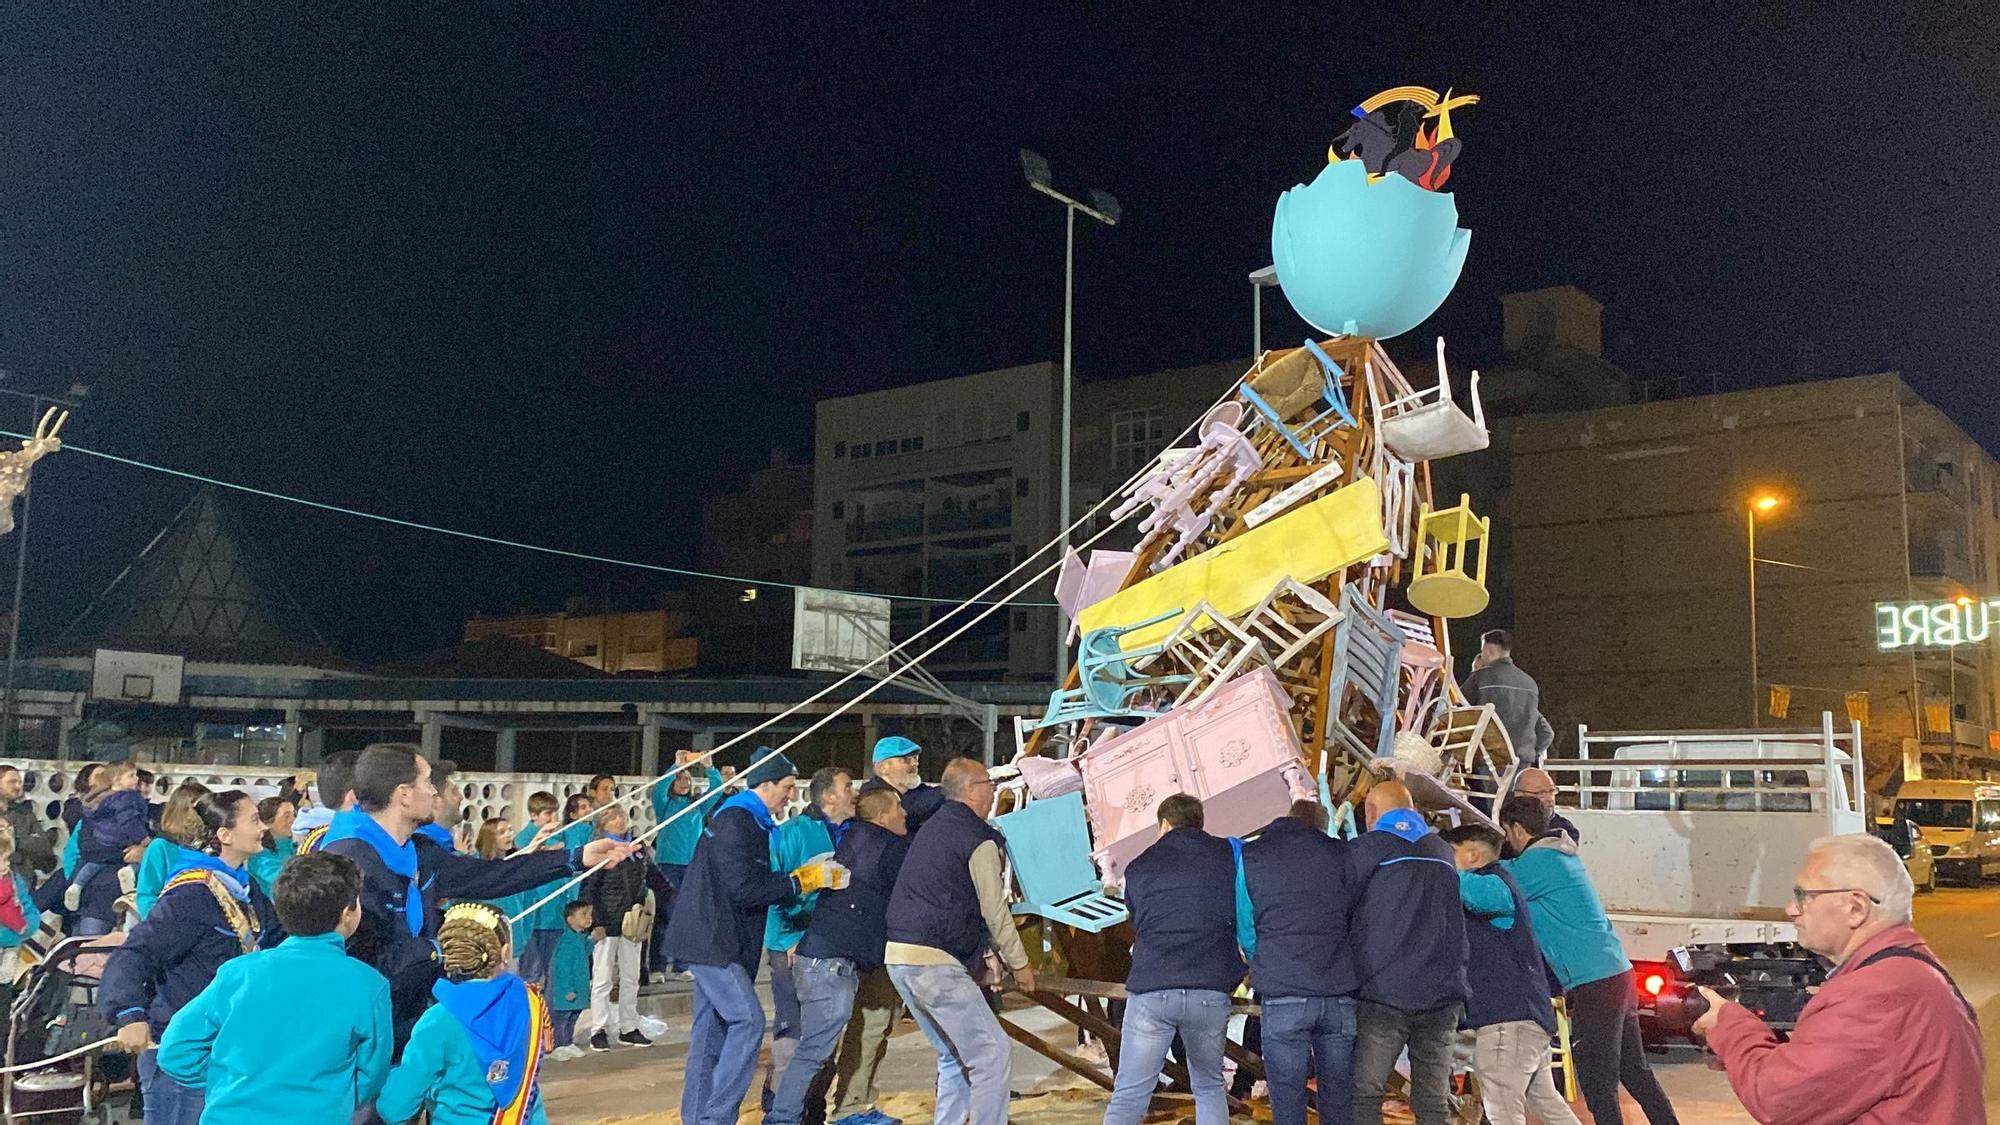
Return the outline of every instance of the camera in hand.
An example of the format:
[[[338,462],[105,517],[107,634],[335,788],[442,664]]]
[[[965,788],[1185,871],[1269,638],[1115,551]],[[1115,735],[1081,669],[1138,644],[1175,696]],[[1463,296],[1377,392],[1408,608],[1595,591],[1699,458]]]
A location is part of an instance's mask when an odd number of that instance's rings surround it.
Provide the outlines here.
[[[1674,970],[1677,984],[1671,1003],[1678,1005],[1686,1022],[1691,1023],[1707,1013],[1710,1004],[1696,987],[1706,987],[1732,1001],[1740,998],[1740,987],[1734,977],[1721,967],[1725,955],[1711,951],[1675,947],[1668,952],[1668,959]],[[1664,993],[1657,1002],[1663,1007],[1670,1002]]]

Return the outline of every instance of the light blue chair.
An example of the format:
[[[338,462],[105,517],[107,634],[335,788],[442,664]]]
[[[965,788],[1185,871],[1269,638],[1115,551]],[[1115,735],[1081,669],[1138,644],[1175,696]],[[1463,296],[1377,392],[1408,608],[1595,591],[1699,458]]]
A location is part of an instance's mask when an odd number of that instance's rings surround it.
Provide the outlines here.
[[[1164,712],[1130,707],[1132,697],[1149,688],[1182,685],[1192,680],[1188,675],[1145,676],[1134,673],[1132,665],[1162,653],[1165,643],[1127,651],[1120,648],[1121,635],[1179,617],[1184,611],[1178,608],[1139,622],[1091,630],[1083,635],[1077,652],[1078,688],[1052,691],[1046,715],[1027,729],[1038,729],[1086,719],[1125,718],[1149,718]]]
[[[1305,460],[1317,460],[1316,447],[1322,439],[1343,424],[1353,428],[1357,424],[1346,402],[1340,383],[1344,373],[1317,343],[1307,339],[1303,345],[1319,363],[1323,381],[1322,399],[1326,408],[1295,427],[1287,424],[1272,406],[1245,381],[1237,387],[1247,403]]]
[[[1342,617],[1336,631],[1334,659],[1327,687],[1333,694],[1328,716],[1330,734],[1360,761],[1391,756],[1398,713],[1398,686],[1405,635],[1389,617],[1368,603],[1351,583],[1343,586],[1340,602]],[[1340,704],[1350,684],[1380,715],[1378,735],[1372,748],[1342,721]]]
[[[1130,912],[1124,903],[1102,893],[1095,867],[1090,858],[1091,846],[1081,792],[1034,801],[1019,810],[996,818],[992,823],[1004,836],[1022,901],[1011,906],[1015,915],[1035,915],[1095,933],[1127,920]]]

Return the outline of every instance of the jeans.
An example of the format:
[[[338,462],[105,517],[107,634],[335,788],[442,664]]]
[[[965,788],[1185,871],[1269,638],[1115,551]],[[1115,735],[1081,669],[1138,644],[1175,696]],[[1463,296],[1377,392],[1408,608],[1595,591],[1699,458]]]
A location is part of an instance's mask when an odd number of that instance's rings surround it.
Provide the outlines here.
[[[1223,1046],[1230,1014],[1229,995],[1219,990],[1167,989],[1130,995],[1126,1004],[1121,1028],[1115,1088],[1104,1117],[1105,1125],[1137,1125],[1149,1106],[1170,1047],[1178,1033],[1184,1045],[1189,1078],[1195,1100],[1197,1125],[1227,1125],[1228,1101],[1222,1082]]]
[[[835,1120],[867,1111],[874,1104],[877,1094],[875,1074],[885,1054],[889,1038],[901,1015],[902,1001],[885,968],[879,967],[860,975],[852,1016],[843,1035],[836,1061],[836,1082],[830,1119]]]
[[[1647,1063],[1637,1018],[1634,973],[1630,968],[1614,976],[1582,984],[1568,990],[1567,1001],[1572,1024],[1572,1052],[1580,1092],[1595,1121],[1619,1121],[1619,1087],[1621,1083],[1643,1110],[1650,1125],[1678,1125],[1672,1105]]]
[[[573,1009],[569,1010],[551,1009],[550,1013],[554,1042],[557,1047],[574,1045],[574,1030],[581,1011]]]
[[[1411,1012],[1363,1000],[1357,1007],[1357,1038],[1354,1056],[1354,1120],[1362,1125],[1382,1125],[1381,1110],[1388,1080],[1406,1046],[1410,1055],[1410,1104],[1418,1125],[1449,1125],[1452,1113],[1450,1079],[1454,1041],[1464,1007],[1459,1002],[1422,1012]]]
[[[768,1092],[777,1086],[790,1061],[800,1035],[800,1004],[792,966],[785,950],[767,949],[765,954],[771,982],[773,1013],[770,1028],[770,1065],[763,1088]]]
[[[859,981],[853,962],[845,959],[799,957],[794,969],[800,1025],[796,1048],[782,1074],[769,1114],[764,1117],[764,1125],[799,1125],[804,1112],[805,1104],[822,1071],[833,1056],[851,1016]]]
[[[536,929],[531,931],[525,950],[519,951],[520,975],[528,983],[541,985],[546,993],[553,954],[561,933],[553,929]]]
[[[684,1125],[735,1125],[740,1105],[754,1075],[765,1026],[764,1013],[750,974],[738,963],[723,966],[693,965],[695,1007],[689,1042],[681,1107]]]
[[[596,943],[591,955],[590,1010],[590,1027],[594,1033],[602,1033],[612,1039],[626,1032],[638,1030],[638,969],[641,950],[637,942],[612,933]],[[615,984],[619,998],[614,1006],[611,996]]]
[[[1553,1084],[1549,1032],[1532,1020],[1500,1023],[1480,1027],[1475,1030],[1474,1068],[1478,1078],[1483,1108],[1490,1125],[1525,1125],[1527,1112],[1532,1112],[1540,1125],[1581,1125]]]
[[[1353,1107],[1352,1082],[1356,1026],[1356,1001],[1351,997],[1262,997],[1261,1044],[1274,1125],[1302,1125],[1306,1118],[1306,1088],[1309,1066],[1317,1079],[1316,1105],[1321,1125],[1348,1125]]]
[[[1011,1069],[1010,1048],[982,989],[961,964],[942,965],[889,965],[890,978],[922,1031],[938,1054],[938,1091],[933,1119],[941,1123],[970,1121],[971,1125],[1002,1125],[1008,1118]]]
[[[665,932],[686,873],[687,865],[662,863],[658,867],[674,890],[664,902],[656,903],[656,924],[655,961],[657,966],[670,968],[677,972],[685,970],[685,964],[673,958],[665,943]]]
[[[204,1107],[205,1095],[203,1090],[184,1087],[158,1070],[156,1049],[147,1049],[141,1053],[137,1061],[138,1080],[142,1091],[145,1125],[198,1125]]]

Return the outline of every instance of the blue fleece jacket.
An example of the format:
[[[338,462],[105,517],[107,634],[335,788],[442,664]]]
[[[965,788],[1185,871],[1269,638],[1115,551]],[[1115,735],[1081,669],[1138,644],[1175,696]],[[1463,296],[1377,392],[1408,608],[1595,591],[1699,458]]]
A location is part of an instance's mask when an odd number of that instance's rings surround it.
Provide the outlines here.
[[[1543,954],[1564,989],[1614,976],[1632,967],[1577,854],[1576,843],[1557,831],[1534,840],[1519,858],[1504,862],[1526,899],[1536,938]]]
[[[156,1061],[161,1072],[184,1086],[205,1091],[204,1120],[223,1122],[271,1120],[275,1115],[291,1121],[344,1122],[378,1094],[387,1075],[393,1046],[389,984],[375,969],[347,955],[338,933],[290,937],[275,948],[240,957],[218,968],[213,982],[175,1016],[162,1036]],[[300,998],[311,997],[311,1019],[300,1019]]]
[[[164,837],[155,837],[147,845],[139,865],[135,885],[135,907],[139,918],[143,920],[151,911],[179,858],[180,846]],[[263,887],[265,894],[269,895],[269,887]]]
[[[656,851],[659,863],[682,867],[690,864],[705,821],[719,805],[721,798],[709,799],[706,806],[669,823],[656,837]],[[692,804],[696,798],[691,794],[674,795],[670,792],[672,781],[652,787],[649,796],[655,816],[655,823],[665,822],[671,816]],[[712,768],[707,771],[708,784],[711,791],[719,790],[724,785],[719,771]]]
[[[772,842],[774,870],[788,873],[803,865],[815,856],[829,854],[835,850],[834,827],[809,809],[779,824]],[[820,892],[815,891],[808,894],[791,896],[769,908],[764,935],[764,949],[788,951],[797,946],[808,926]]]
[[[88,809],[81,823],[79,851],[83,861],[99,863],[122,863],[125,849],[148,840],[149,807],[145,796],[137,790],[118,790],[106,794],[95,806]]]
[[[587,936],[565,925],[557,940],[551,960],[549,998],[550,1009],[558,1011],[580,1011],[590,1006],[590,975],[591,943]]]
[[[481,1064],[481,1046],[447,997],[466,992],[498,993],[504,985],[518,989],[522,983],[511,974],[492,980],[437,984],[441,1000],[419,1017],[401,1059],[390,1074],[375,1105],[380,1116],[392,1125],[415,1119],[420,1112],[427,1111],[430,1125],[490,1125],[499,1108],[492,1084],[487,1079],[490,1064]],[[524,1125],[547,1125],[548,1120],[538,1090],[534,1091],[524,1119]],[[518,1049],[510,1042],[503,1047],[517,1053],[506,1060],[510,1068],[519,1064]],[[537,1033],[533,1049],[539,1054],[545,1036]],[[498,1044],[487,1044],[486,1051],[491,1055]],[[461,1012],[469,1005],[460,1002]]]

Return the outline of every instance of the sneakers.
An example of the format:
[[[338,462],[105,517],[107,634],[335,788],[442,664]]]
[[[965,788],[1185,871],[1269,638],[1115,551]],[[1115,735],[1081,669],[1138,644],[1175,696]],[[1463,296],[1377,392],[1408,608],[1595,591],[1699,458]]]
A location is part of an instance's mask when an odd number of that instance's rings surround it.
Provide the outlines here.
[[[566,1044],[551,1051],[548,1057],[552,1060],[559,1061],[568,1061],[583,1057],[589,1052],[573,1044]]]
[[[650,1047],[654,1042],[635,1028],[618,1036],[618,1042],[632,1047]]]
[[[63,904],[66,911],[74,913],[80,909],[82,888],[81,886],[73,882],[66,888],[63,898]]]
[[[592,1034],[589,1043],[589,1049],[594,1052],[608,1052],[611,1048],[606,1033],[601,1030]]]

